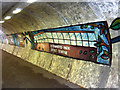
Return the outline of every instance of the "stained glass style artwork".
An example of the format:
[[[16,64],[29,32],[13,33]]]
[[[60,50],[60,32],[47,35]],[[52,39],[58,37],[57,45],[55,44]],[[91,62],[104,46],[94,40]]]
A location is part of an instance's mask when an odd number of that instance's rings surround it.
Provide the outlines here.
[[[97,63],[109,65],[111,65],[112,48],[111,47],[110,36],[108,26],[106,21],[102,21],[104,22],[99,22],[84,24],[82,24],[71,26],[57,28],[42,30],[34,31],[30,32],[31,39],[33,42],[33,48],[31,49],[40,50],[38,51],[43,51],[55,54],[69,57],[74,58],[81,60],[90,61]]]
[[[8,40],[8,44],[17,46],[24,47],[25,43],[24,42],[24,38],[22,33],[18,33],[20,34],[11,34],[6,36]]]
[[[0,43],[7,44],[9,43],[8,38],[6,35],[0,35]]]
[[[17,35],[18,34],[12,34],[13,40],[14,40],[14,44],[15,46],[19,46],[19,41]]]
[[[24,38],[23,34],[19,33],[21,34],[17,34],[19,45],[20,47],[24,47],[25,45]]]
[[[14,45],[14,40],[12,36],[13,35],[8,35],[7,38],[8,36],[8,40],[10,45]]]
[[[0,35],[0,43],[4,43],[3,38],[4,38],[3,35]]]
[[[96,22],[84,24],[73,25],[64,27],[54,28],[42,30],[25,32],[15,34],[5,35],[0,35],[0,43],[15,45],[17,46],[30,48],[35,50],[42,51],[54,54],[61,55],[67,57],[74,58],[80,60],[89,61],[94,62],[100,64],[111,65],[112,55],[112,48],[111,46],[113,43],[120,42],[120,36],[118,36],[112,39],[110,37],[109,28],[113,29],[114,30],[120,30],[120,17],[117,17],[112,23],[108,29],[107,21]]]
[[[110,27],[111,29],[115,30],[119,30],[120,28],[120,17],[119,17],[115,19],[112,23]]]

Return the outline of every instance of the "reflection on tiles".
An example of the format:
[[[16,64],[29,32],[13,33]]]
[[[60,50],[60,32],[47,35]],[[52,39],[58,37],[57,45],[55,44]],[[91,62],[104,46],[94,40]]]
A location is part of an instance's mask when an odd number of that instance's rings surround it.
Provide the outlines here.
[[[36,42],[37,40],[37,43],[51,43],[62,44],[71,45],[80,46],[91,47],[95,47],[94,44],[97,43],[92,41],[96,41],[95,34],[93,33],[63,33],[59,32],[61,33],[51,32],[48,32],[34,36],[34,41]]]
[[[95,41],[96,39],[95,38],[95,34],[93,33],[88,33],[89,41]]]
[[[81,33],[83,41],[84,40],[88,40],[87,33]]]
[[[71,45],[70,44],[70,40],[65,40],[65,44]]]
[[[82,46],[82,41],[77,41],[77,46]]]
[[[81,38],[81,34],[79,33],[75,33],[77,41],[78,40],[83,40]]]
[[[93,45],[97,42],[89,42],[90,47],[95,47],[95,45]]]
[[[75,40],[75,34],[73,33],[68,33],[70,34],[70,38],[71,40]]]
[[[69,33],[63,33],[64,39],[69,39]]]
[[[76,41],[71,41],[71,45],[76,45]]]
[[[83,46],[87,46],[88,48],[89,44],[88,46],[88,41],[83,41]]]

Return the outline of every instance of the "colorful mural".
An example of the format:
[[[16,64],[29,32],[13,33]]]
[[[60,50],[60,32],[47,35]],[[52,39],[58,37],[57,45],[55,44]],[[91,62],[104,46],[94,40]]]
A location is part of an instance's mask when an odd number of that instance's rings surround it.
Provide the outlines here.
[[[8,43],[12,45],[16,45],[17,46],[30,48],[35,50],[42,51],[54,54],[61,55],[66,57],[75,58],[79,60],[90,61],[100,64],[111,65],[112,53],[112,46],[111,48],[112,43],[115,43],[120,41],[120,36],[116,37],[112,39],[110,37],[109,29],[106,21],[100,21],[102,22],[98,22],[83,24],[75,25],[63,27],[48,29],[41,30],[35,31],[25,32],[14,34],[4,36],[0,36],[0,42],[3,43]],[[112,23],[110,27],[111,29],[115,30],[119,30],[120,28],[120,18],[116,18]]]
[[[8,39],[6,35],[0,35],[0,42],[4,44],[8,44],[9,40],[8,42]]]
[[[110,37],[109,30],[107,24],[107,22],[103,21],[105,22],[100,22],[85,24],[76,25],[72,26],[63,27],[50,29],[44,30],[34,31],[30,33],[32,33],[31,37],[33,40],[33,49],[41,51],[43,51],[51,53],[65,56],[75,58],[82,60],[91,61],[98,63],[106,64],[107,65],[111,65],[111,54],[112,50],[110,41]]]
[[[17,46],[24,47],[25,46],[23,34],[21,33],[17,33],[19,34],[14,34],[6,35],[7,41],[8,39],[8,44]]]
[[[17,34],[19,45],[21,47],[25,47],[25,45],[24,38],[22,33],[18,33],[20,34]]]
[[[24,38],[25,46],[26,47],[29,49],[33,49],[33,40],[31,34],[31,32],[27,33],[29,32],[24,32],[22,33]]]
[[[0,35],[0,43],[3,43],[3,37],[4,36]]]
[[[10,45],[14,45],[14,40],[12,36],[13,35],[7,35],[8,40]]]
[[[120,28],[120,17],[119,17],[114,20],[113,21],[110,27],[111,29],[115,30],[119,30]]]

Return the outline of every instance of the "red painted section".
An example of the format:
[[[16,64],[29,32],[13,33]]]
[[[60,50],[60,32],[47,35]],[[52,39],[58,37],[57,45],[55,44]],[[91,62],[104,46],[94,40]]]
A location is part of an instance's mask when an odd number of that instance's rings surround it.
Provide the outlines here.
[[[35,48],[36,50],[49,52],[50,53],[61,55],[69,57],[71,57],[84,60],[96,61],[97,59],[97,55],[96,57],[97,52],[97,48],[89,47],[77,46],[67,45],[59,44],[45,43],[39,43],[34,45],[37,46]],[[94,52],[91,52],[92,51]]]

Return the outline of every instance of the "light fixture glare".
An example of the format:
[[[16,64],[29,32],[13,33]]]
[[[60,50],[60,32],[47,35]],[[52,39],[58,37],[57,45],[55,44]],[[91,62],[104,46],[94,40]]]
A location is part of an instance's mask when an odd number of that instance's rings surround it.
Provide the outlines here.
[[[4,23],[6,21],[1,20],[0,23]]]
[[[11,16],[6,16],[4,19],[6,20],[11,19]]]
[[[13,14],[16,14],[22,11],[22,8],[16,8],[13,12]]]
[[[27,0],[27,3],[32,3],[38,0]]]

